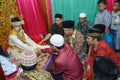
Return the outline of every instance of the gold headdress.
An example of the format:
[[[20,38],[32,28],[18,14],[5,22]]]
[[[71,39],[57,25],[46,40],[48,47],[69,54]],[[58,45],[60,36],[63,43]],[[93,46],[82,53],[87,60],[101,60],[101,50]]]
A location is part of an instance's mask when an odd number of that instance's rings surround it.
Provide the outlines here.
[[[95,37],[98,36],[102,36],[102,34],[100,30],[93,28],[92,29],[91,28],[87,34],[87,36]]]
[[[13,26],[23,25],[24,24],[24,20],[19,19],[21,20],[20,21],[14,22],[10,22],[12,26],[15,25]],[[12,15],[10,16],[10,20],[15,17]]]

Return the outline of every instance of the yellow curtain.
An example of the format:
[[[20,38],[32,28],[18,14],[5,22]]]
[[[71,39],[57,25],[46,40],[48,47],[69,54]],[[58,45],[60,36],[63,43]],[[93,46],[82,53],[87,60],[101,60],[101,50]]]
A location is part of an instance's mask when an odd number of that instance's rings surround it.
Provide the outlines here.
[[[18,9],[17,5],[16,0],[0,0],[0,46],[1,44],[3,48],[6,48],[8,45],[8,35],[11,28],[10,23],[10,15],[18,16]]]

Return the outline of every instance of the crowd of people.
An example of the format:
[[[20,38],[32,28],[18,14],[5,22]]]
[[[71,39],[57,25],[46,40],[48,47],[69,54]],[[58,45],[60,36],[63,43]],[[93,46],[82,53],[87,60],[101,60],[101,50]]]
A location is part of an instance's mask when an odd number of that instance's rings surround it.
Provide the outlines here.
[[[12,28],[9,34],[9,43],[8,41],[9,46],[6,54],[4,53],[2,48],[0,46],[0,80],[53,80],[115,80],[119,79],[120,73],[120,1],[116,0],[114,1],[112,14],[106,10],[106,1],[104,0],[99,0],[97,4],[98,4],[98,10],[99,10],[95,18],[94,25],[93,25],[87,20],[87,16],[86,13],[80,13],[79,16],[79,22],[76,27],[74,22],[73,20],[69,20],[63,21],[63,17],[62,14],[56,14],[55,17],[55,22],[52,26],[51,30],[50,31],[38,44],[36,43],[31,39],[29,37],[24,31],[22,27],[24,23],[24,21],[20,18],[16,17],[12,17],[11,20],[11,24]],[[45,54],[50,54],[54,56],[53,63],[51,63],[52,67],[47,71],[39,67],[37,67],[37,55],[38,53],[42,54],[47,53]],[[41,44],[46,41],[49,43],[47,45],[43,45]]]

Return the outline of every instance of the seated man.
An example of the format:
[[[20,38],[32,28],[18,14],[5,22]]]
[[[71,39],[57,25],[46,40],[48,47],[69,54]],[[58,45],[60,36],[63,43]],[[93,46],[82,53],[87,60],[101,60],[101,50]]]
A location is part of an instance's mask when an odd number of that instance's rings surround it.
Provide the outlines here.
[[[91,26],[90,22],[86,20],[86,13],[80,13],[79,16],[79,23],[78,23],[76,28],[79,32],[83,33],[81,34],[85,36],[83,37],[85,37],[87,33],[89,28],[91,28]]]
[[[49,40],[50,37],[54,34],[60,34],[64,36],[64,32],[62,22],[62,14],[56,14],[55,17],[55,24],[53,24],[51,29],[49,33],[47,34],[43,40],[38,43],[41,44],[46,41]]]
[[[53,46],[52,45],[50,49],[46,49],[46,51],[53,53],[58,53],[58,54],[53,64],[52,72],[51,72],[53,76],[54,79],[57,80],[81,80],[82,76],[83,76],[83,72],[84,72],[82,64],[79,59],[77,55],[74,51],[75,50],[71,48],[68,44],[64,42],[64,40],[63,36],[62,36],[58,34],[54,34],[50,39],[50,42]],[[62,77],[61,78],[59,77],[58,79],[59,74],[60,76],[62,73]],[[43,51],[42,49],[41,51]]]
[[[63,24],[65,36],[64,39],[65,37],[65,42],[69,44],[76,52],[81,60],[82,61],[83,61],[85,56],[87,52],[87,45],[82,34],[80,34],[82,33],[77,30],[72,28],[74,28],[74,21],[70,20],[66,20],[68,21],[64,21]]]
[[[45,48],[49,46],[41,46],[37,44],[29,38],[22,28],[22,24],[24,24],[23,21],[22,21],[17,17],[15,17],[11,19],[12,30],[10,31],[9,38],[9,44],[8,42],[9,46],[9,47],[7,51],[10,55],[11,58],[15,60],[16,65],[18,65],[19,67],[21,53],[23,53],[25,51],[32,51],[36,53],[37,53],[39,48],[42,48],[40,49]]]
[[[15,80],[53,80],[53,79],[49,72],[45,71],[41,68],[40,67],[36,67],[37,63],[37,55],[34,53],[30,51],[28,51],[24,52],[21,56],[20,63],[23,70],[23,71],[20,75],[15,78]]]
[[[100,32],[102,31],[95,29],[90,29],[88,34],[87,35],[87,41],[88,45],[93,45],[94,46],[91,51],[90,57],[87,58],[88,62],[86,63],[88,67],[87,66],[87,70],[83,77],[85,80],[87,79],[90,80],[94,80],[94,78],[92,68],[94,61],[95,57],[98,56],[105,57],[111,59],[114,63],[115,61],[116,66],[117,65],[119,72],[120,70],[120,58],[114,50],[110,47],[109,46],[103,39],[102,41],[102,36]]]
[[[16,75],[20,75],[18,74],[22,72],[22,69],[17,67],[14,63],[13,60],[10,59],[8,54],[3,52],[3,50],[1,46],[0,49],[0,63],[3,70],[3,73],[7,80],[8,77],[10,79],[16,76]],[[0,79],[1,80],[2,80],[4,79]],[[2,74],[2,73],[1,72],[1,74]],[[0,75],[0,77],[1,77],[1,76]]]

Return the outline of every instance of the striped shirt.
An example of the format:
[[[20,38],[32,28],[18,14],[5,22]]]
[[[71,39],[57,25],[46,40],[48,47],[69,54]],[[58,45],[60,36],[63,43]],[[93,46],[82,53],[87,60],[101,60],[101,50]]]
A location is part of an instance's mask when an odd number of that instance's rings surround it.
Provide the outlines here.
[[[107,10],[105,10],[101,12],[100,11],[98,12],[95,19],[95,23],[93,24],[103,24],[107,26],[105,27],[110,27],[111,21],[111,17],[112,19],[111,14],[109,14]]]

